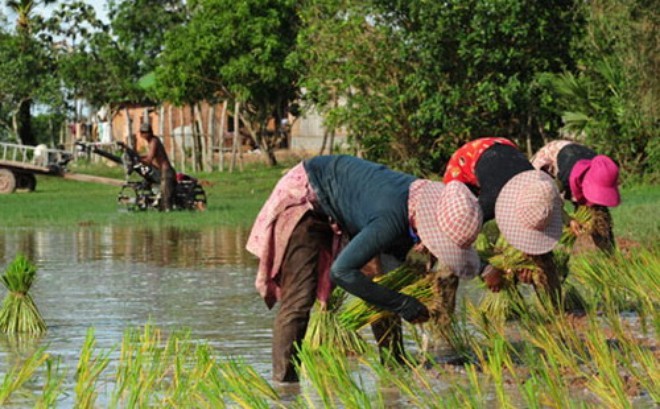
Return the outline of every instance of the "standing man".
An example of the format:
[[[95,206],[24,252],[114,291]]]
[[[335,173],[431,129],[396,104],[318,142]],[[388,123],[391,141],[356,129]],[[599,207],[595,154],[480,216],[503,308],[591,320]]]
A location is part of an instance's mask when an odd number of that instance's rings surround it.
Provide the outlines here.
[[[172,209],[174,192],[176,185],[176,173],[168,158],[165,148],[159,138],[155,136],[149,123],[143,123],[140,128],[140,136],[147,142],[147,154],[140,156],[141,162],[152,167],[160,171],[160,188],[161,194],[160,211],[168,211]]]

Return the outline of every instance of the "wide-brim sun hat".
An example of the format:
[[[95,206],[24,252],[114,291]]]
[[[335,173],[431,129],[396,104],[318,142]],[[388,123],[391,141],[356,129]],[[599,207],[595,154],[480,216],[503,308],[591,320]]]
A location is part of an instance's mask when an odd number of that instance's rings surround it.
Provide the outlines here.
[[[615,162],[607,156],[603,155],[598,155],[591,159],[589,168],[584,175],[582,183],[582,190],[585,198],[590,202],[594,204],[609,207],[614,207],[620,205],[620,194],[618,188],[618,183],[619,169]]]
[[[417,201],[415,222],[417,231],[422,243],[438,260],[440,264],[448,268],[455,274],[462,277],[471,277],[478,272],[480,265],[480,260],[472,245],[481,229],[483,217],[476,198],[463,183],[455,181],[446,184],[429,181],[422,186]]]
[[[550,176],[540,170],[529,170],[518,174],[505,184],[496,200],[495,209],[495,220],[502,234],[509,244],[527,254],[534,255],[544,254],[552,250],[559,240],[562,233],[562,201],[557,186]]]

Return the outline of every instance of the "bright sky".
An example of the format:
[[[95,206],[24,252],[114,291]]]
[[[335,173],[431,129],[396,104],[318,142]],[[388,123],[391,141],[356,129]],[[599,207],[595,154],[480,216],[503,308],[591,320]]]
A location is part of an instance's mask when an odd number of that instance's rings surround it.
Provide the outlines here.
[[[107,9],[106,0],[87,0],[86,3],[92,5],[97,13],[97,17],[107,22]],[[10,21],[13,21],[13,13],[5,5],[4,0],[1,4],[0,13],[5,15],[5,16],[9,17]],[[41,10],[44,8],[41,6],[37,6],[36,10]],[[58,7],[58,4],[49,6],[49,8]]]
[[[90,0],[86,1],[86,2],[94,7],[96,11],[98,17],[105,21],[106,19],[107,13],[106,0]]]

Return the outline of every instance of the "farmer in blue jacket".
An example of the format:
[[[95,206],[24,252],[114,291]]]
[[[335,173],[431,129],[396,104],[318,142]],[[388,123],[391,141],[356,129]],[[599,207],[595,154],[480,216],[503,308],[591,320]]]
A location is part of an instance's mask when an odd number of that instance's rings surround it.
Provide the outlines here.
[[[429,319],[429,309],[418,300],[375,283],[360,270],[370,261],[382,254],[388,254],[402,261],[412,248],[426,248],[447,269],[460,278],[478,274],[482,266],[476,253],[471,246],[481,229],[482,215],[476,197],[460,182],[443,183],[417,178],[368,161],[349,156],[321,156],[302,162],[293,168],[280,180],[256,219],[246,247],[260,259],[256,283],[257,289],[270,308],[278,299],[281,305],[276,317],[273,332],[273,379],[282,382],[298,382],[295,369],[296,349],[305,336],[310,313],[316,298],[322,302],[326,301],[334,284],[378,307],[396,313],[410,323],[422,323]],[[340,250],[341,237],[350,240]]]

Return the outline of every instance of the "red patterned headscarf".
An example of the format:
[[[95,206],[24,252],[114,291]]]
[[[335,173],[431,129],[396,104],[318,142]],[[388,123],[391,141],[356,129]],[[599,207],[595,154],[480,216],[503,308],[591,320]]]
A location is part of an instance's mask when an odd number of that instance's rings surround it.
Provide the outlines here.
[[[475,172],[476,165],[481,155],[489,148],[497,143],[511,146],[517,148],[514,142],[506,138],[492,137],[484,137],[468,142],[458,149],[452,156],[448,162],[443,179],[444,184],[456,180],[472,186],[479,187]]]

